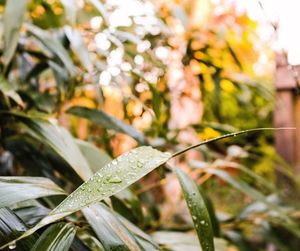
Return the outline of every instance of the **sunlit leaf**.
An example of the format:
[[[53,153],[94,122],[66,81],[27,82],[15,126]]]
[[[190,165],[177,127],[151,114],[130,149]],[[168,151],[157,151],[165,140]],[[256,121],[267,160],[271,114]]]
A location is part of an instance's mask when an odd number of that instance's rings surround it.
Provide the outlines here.
[[[91,71],[93,66],[90,58],[89,53],[87,49],[84,44],[82,37],[79,31],[76,30],[69,26],[66,26],[64,29],[67,37],[70,42],[72,50],[76,54],[83,65],[88,71]]]
[[[93,122],[99,124],[105,128],[117,131],[118,132],[124,133],[132,137],[137,140],[140,144],[146,144],[147,141],[142,133],[138,131],[133,127],[121,121],[116,118],[111,116],[104,112],[99,110],[76,106],[77,107],[73,107],[67,111],[68,113],[91,120]]]
[[[0,207],[4,207],[9,206],[21,201],[54,195],[65,195],[65,192],[49,179],[40,177],[28,177],[16,176],[18,177],[11,176],[5,177],[1,176],[0,179]]]
[[[71,25],[75,25],[76,21],[76,16],[77,8],[76,1],[74,0],[61,0],[62,3],[64,7],[66,14],[67,20]]]
[[[53,225],[46,229],[37,241],[31,250],[34,251],[39,251],[43,250],[52,251],[68,251],[71,245],[76,233],[76,228],[73,224],[69,223],[58,223]]]
[[[172,169],[176,175],[179,181],[183,191],[184,196],[186,201],[194,223],[202,249],[203,250],[211,251],[215,250],[214,247],[213,236],[214,236],[210,218],[205,202],[197,186],[194,181],[190,179],[188,175],[178,168],[174,167]]]
[[[3,32],[4,39],[3,62],[6,67],[10,62],[16,49],[19,37],[20,29],[22,25],[26,9],[26,5],[27,1],[25,0],[8,0],[10,1],[6,1],[6,4],[3,17],[3,22],[4,34]]]
[[[55,55],[59,58],[60,61],[64,64],[68,71],[71,76],[74,76],[76,71],[71,58],[66,50],[57,38],[49,33],[37,27],[32,25],[26,24],[26,28],[30,34],[34,36],[37,39],[48,49]]]

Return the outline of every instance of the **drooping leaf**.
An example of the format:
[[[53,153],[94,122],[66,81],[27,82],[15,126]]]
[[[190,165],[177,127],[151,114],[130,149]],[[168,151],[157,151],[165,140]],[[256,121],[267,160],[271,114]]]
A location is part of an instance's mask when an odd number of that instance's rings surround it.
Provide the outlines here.
[[[65,33],[71,45],[71,47],[73,51],[77,56],[81,62],[84,67],[89,71],[91,71],[93,66],[90,58],[89,53],[87,49],[84,44],[83,40],[79,31],[76,30],[69,26],[65,26],[64,31],[65,29]]]
[[[27,1],[25,0],[8,0],[10,1],[6,1],[6,5],[5,7],[3,19],[3,23],[4,33],[3,32],[4,40],[4,45],[3,62],[6,67],[10,62],[14,54],[15,50],[16,49],[19,37],[20,29],[22,25],[26,9],[26,5]]]
[[[147,142],[143,134],[130,125],[127,124],[118,119],[111,116],[104,112],[99,110],[76,106],[69,109],[67,112],[73,115],[85,118],[90,120],[95,123],[99,124],[105,128],[109,129],[126,134],[137,140],[140,144],[147,144]]]
[[[1,176],[0,179],[0,207],[4,207],[9,206],[21,201],[43,197],[54,195],[65,195],[66,193],[53,182],[47,178],[37,177],[26,177],[16,176],[18,177],[10,176],[5,177]]]
[[[176,175],[179,181],[183,191],[184,196],[186,201],[194,223],[195,228],[197,232],[200,243],[203,251],[215,251],[214,247],[213,236],[214,236],[210,217],[204,199],[193,180],[190,179],[188,175],[178,168],[174,167],[172,169]]]
[[[76,71],[71,58],[66,50],[57,38],[49,33],[37,27],[32,25],[26,24],[26,28],[30,34],[34,36],[37,39],[48,49],[56,56],[59,58],[59,59],[65,66],[71,76],[74,76]]]
[[[156,168],[167,162],[170,158],[171,154],[166,152],[164,153],[157,150],[149,146],[142,146],[123,154],[102,168],[88,180],[79,187],[63,201],[46,217],[33,228],[29,230],[22,236],[17,239],[21,239],[33,233],[40,228],[84,208],[85,207],[109,197],[117,193],[135,182]],[[7,242],[6,246],[10,244]]]
[[[111,157],[103,151],[92,144],[88,142],[82,140],[78,140],[77,138],[76,142],[80,149],[83,155],[88,162],[89,165],[91,170],[95,173],[101,168],[105,166],[107,164],[112,161]]]
[[[83,213],[87,219],[89,223],[97,235],[102,244],[106,250],[140,250],[133,236],[123,225],[112,213],[106,206],[100,203],[98,203],[83,209]]]
[[[72,243],[76,233],[76,228],[73,224],[69,223],[58,223],[53,225],[46,229],[37,241],[31,250],[32,251],[42,251],[40,250],[47,251],[68,251]]]
[[[69,164],[84,181],[90,177],[91,177],[92,173],[86,160],[83,156],[81,152],[70,133],[66,129],[55,124],[49,121],[36,118],[32,118],[24,114],[9,113],[12,115],[17,116],[19,119],[31,129],[31,131],[36,138],[40,141],[47,144]]]
[[[0,246],[1,246],[15,239],[21,235],[28,229],[25,223],[11,210],[7,208],[0,208]],[[18,251],[26,250],[30,250],[34,244],[37,239],[38,235],[34,234],[25,239],[24,239],[17,243],[13,242],[10,244],[9,249],[14,249]]]

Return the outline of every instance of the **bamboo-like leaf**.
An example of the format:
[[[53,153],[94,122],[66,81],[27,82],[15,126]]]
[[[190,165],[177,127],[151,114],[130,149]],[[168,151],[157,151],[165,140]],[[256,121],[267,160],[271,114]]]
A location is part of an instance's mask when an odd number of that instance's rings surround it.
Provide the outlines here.
[[[76,233],[76,228],[73,224],[69,223],[58,223],[51,226],[44,231],[31,250],[32,251],[42,251],[40,250],[47,251],[68,251],[72,243]]]
[[[97,235],[100,241],[106,250],[122,250],[126,251],[133,250],[140,250],[140,249],[133,236],[126,227],[124,227],[122,223],[118,220],[106,206],[100,203],[98,203],[83,209],[83,212],[89,223]]]
[[[0,90],[5,96],[9,97],[14,100],[17,104],[23,107],[24,107],[24,104],[20,96],[19,95],[14,89],[12,85],[6,81],[2,75],[0,75]]]
[[[47,144],[58,154],[70,164],[70,165],[83,180],[85,180],[91,177],[92,173],[86,160],[83,156],[81,152],[70,133],[64,128],[57,125],[46,120],[42,120],[37,118],[30,118],[29,116],[22,114],[11,114],[19,117],[20,121],[21,121],[28,126],[35,137],[40,141]]]
[[[25,0],[8,0],[10,1],[6,1],[6,6],[4,12],[3,20],[4,34],[3,33],[4,39],[4,45],[3,62],[6,67],[10,62],[14,54],[18,42],[20,29],[22,25],[26,9],[26,5],[27,1]]]
[[[105,166],[107,164],[112,161],[112,158],[107,154],[105,152],[98,148],[94,145],[88,142],[82,140],[78,140],[77,138],[76,142],[86,160],[87,160],[91,170],[95,173],[101,168]]]
[[[5,177],[1,176],[0,179],[0,207],[4,207],[9,206],[21,201],[54,195],[65,195],[66,193],[53,182],[47,178],[37,177],[17,177],[11,176]]]
[[[93,66],[90,58],[89,53],[87,49],[84,44],[83,40],[79,31],[76,30],[69,26],[64,27],[65,33],[71,45],[71,47],[73,51],[77,56],[81,62],[84,67],[89,71],[91,71]]]
[[[146,144],[147,142],[143,134],[130,125],[127,124],[118,119],[111,116],[104,112],[99,110],[76,106],[77,107],[73,107],[67,111],[67,113],[88,119],[95,123],[99,124],[105,128],[109,129],[126,134],[137,140],[140,144]]]
[[[25,223],[11,210],[7,208],[0,208],[0,245],[2,245],[15,239],[18,237],[28,229]],[[14,249],[19,251],[26,250],[30,250],[34,244],[37,239],[37,234],[35,234],[19,242],[17,246],[15,242],[11,242],[9,249]]]
[[[47,208],[42,206],[35,206],[31,205],[33,206],[19,207],[16,209],[14,209],[15,214],[23,220],[26,224],[29,227],[34,225],[37,223],[49,213],[51,211]]]
[[[59,59],[65,66],[71,76],[74,76],[76,71],[72,61],[68,53],[59,40],[49,33],[48,33],[37,27],[32,25],[26,24],[26,27],[29,33],[31,34],[37,39],[48,49],[55,55],[59,58]]]
[[[68,22],[72,25],[75,25],[76,21],[76,19],[77,5],[75,0],[61,0],[62,5],[63,4],[66,15],[66,18]]]
[[[176,175],[179,181],[183,191],[183,193],[193,220],[195,228],[197,232],[200,243],[203,251],[215,251],[214,247],[213,236],[214,236],[211,222],[209,214],[204,200],[197,186],[194,181],[190,179],[188,175],[178,168],[174,167],[172,169]]]
[[[157,150],[149,146],[142,146],[123,154],[102,168],[88,180],[79,187],[63,201],[46,217],[33,228],[28,231],[18,239],[21,239],[33,233],[40,228],[58,220],[96,202],[100,201],[113,195],[124,189],[138,180],[156,168],[167,162],[170,158],[171,154],[166,152],[164,153]],[[7,242],[6,246],[10,244]]]

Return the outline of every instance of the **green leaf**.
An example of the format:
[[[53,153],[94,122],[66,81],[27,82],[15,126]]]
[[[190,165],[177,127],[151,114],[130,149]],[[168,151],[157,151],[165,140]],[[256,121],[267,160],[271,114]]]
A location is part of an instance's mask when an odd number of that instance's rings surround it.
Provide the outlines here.
[[[54,195],[65,195],[66,193],[53,182],[47,178],[37,177],[17,177],[11,176],[5,177],[1,176],[0,179],[0,207],[4,207],[9,206],[21,201]]]
[[[18,93],[17,93],[12,85],[6,81],[2,75],[0,75],[0,91],[6,96],[12,99],[19,105],[23,107],[24,107],[24,104],[21,98]]]
[[[17,239],[21,239],[33,233],[40,228],[84,208],[85,207],[109,197],[115,194],[129,186],[153,170],[165,163],[171,158],[171,154],[166,152],[164,153],[157,150],[149,146],[142,146],[123,154],[105,166],[79,187],[63,201],[46,217],[33,228],[29,230],[22,236]]]
[[[76,24],[76,19],[77,5],[75,0],[61,0],[62,5],[63,3],[64,9],[66,13],[67,20],[69,24],[74,25]]]
[[[163,250],[182,251],[197,251],[202,250],[196,235],[192,233],[175,232],[171,231],[157,231],[152,234],[153,239],[158,243],[166,248],[166,249]],[[221,251],[228,250],[228,246],[226,241],[224,239],[216,238],[215,237],[214,242],[214,243],[216,251]]]
[[[90,177],[91,177],[92,173],[86,160],[83,156],[81,152],[70,133],[66,129],[55,124],[49,121],[36,118],[35,119],[23,114],[15,114],[15,113],[11,115],[18,116],[21,121],[28,126],[35,137],[40,141],[47,144],[69,164],[84,181]]]
[[[197,232],[200,243],[203,251],[215,251],[214,247],[213,236],[214,236],[211,222],[209,214],[204,199],[193,180],[191,180],[187,174],[178,168],[174,167],[172,169],[176,175],[179,181],[183,191],[184,196],[186,201],[194,223],[195,228]]]
[[[20,29],[22,25],[26,9],[26,5],[27,1],[25,0],[9,0],[7,1],[6,2],[6,6],[4,12],[3,20],[4,34],[3,32],[4,40],[4,44],[3,63],[6,67],[9,64],[13,56],[16,49],[19,37]]]
[[[33,206],[19,207],[16,209],[14,209],[15,214],[19,217],[25,222],[27,226],[32,226],[39,222],[39,221],[47,215],[51,211],[47,208],[42,206],[35,206],[31,205]]]
[[[92,170],[94,174],[107,164],[112,161],[112,158],[102,150],[98,148],[94,145],[88,142],[81,140],[77,139],[76,142],[81,152],[85,158],[87,160],[91,170]]]
[[[93,67],[92,62],[90,58],[89,53],[87,49],[84,44],[83,40],[79,31],[76,30],[69,26],[65,26],[64,31],[65,29],[65,33],[71,45],[71,47],[73,51],[77,56],[81,62],[84,67],[89,71],[91,71]]]
[[[69,55],[67,51],[63,46],[61,42],[52,34],[45,31],[37,27],[32,25],[26,24],[26,27],[29,33],[35,37],[37,39],[48,49],[55,55],[59,58],[59,59],[65,66],[71,76],[74,76],[76,72],[72,60]]]
[[[106,250],[120,250],[124,251],[128,250],[140,250],[133,236],[113,214],[111,210],[101,203],[98,203],[83,209],[83,212],[89,223],[97,235],[100,241]]]
[[[28,229],[25,223],[11,210],[7,208],[0,208],[0,244],[1,246],[8,242],[12,241],[18,237]],[[37,234],[35,234],[19,242],[17,246],[15,242],[10,243],[9,249],[14,249],[19,251],[26,250],[30,250],[31,248],[34,244],[37,238]]]
[[[90,120],[95,123],[99,124],[105,128],[109,129],[126,134],[137,140],[140,144],[147,144],[147,142],[143,134],[135,129],[135,128],[121,121],[116,118],[111,116],[104,112],[99,110],[76,106],[69,109],[67,112],[73,115],[85,118]]]
[[[31,250],[32,251],[58,251],[56,250],[63,251],[68,251],[72,243],[76,233],[76,228],[73,224],[69,223],[58,223],[53,225],[46,229],[35,244]]]
[[[171,154],[169,153],[163,153],[150,147],[143,146],[145,147],[139,147],[123,154],[102,168],[87,181],[78,188],[69,196],[55,209],[49,214],[51,215],[68,212],[71,213],[79,210],[90,204],[111,196],[122,190],[138,180],[159,166],[163,164],[170,158]]]

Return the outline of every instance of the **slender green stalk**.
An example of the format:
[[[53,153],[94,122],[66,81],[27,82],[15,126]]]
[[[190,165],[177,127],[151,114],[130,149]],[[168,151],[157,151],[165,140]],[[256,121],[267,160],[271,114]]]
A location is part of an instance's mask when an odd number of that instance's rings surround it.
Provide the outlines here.
[[[194,145],[192,145],[184,149],[180,150],[176,152],[172,155],[172,158],[182,154],[190,150],[198,147],[202,145],[210,143],[223,139],[231,137],[235,137],[235,136],[247,133],[259,131],[270,130],[295,130],[296,128],[285,127],[283,128],[258,128],[246,130],[241,131],[227,134],[211,139],[209,139]]]

